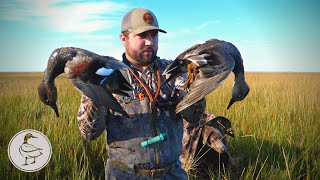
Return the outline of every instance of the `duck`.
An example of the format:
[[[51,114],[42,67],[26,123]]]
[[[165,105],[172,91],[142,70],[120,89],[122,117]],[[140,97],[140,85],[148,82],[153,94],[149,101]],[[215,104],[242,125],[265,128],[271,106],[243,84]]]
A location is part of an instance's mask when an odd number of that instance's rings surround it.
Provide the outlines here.
[[[128,117],[128,115],[112,94],[113,93],[130,96],[127,92],[132,89],[126,77],[125,69],[129,68],[127,65],[111,56],[102,56],[87,50],[75,47],[62,47],[54,50],[49,57],[46,69],[44,73],[42,81],[38,87],[38,94],[42,102],[46,105],[50,106],[54,111],[57,117],[59,117],[59,113],[57,105],[57,97],[58,99],[57,89],[55,85],[55,78],[64,72],[76,88],[78,90],[84,95],[90,98],[95,103],[98,105],[102,105],[108,109],[118,112]]]
[[[25,158],[25,164],[22,165],[28,165],[27,160],[28,159],[34,159],[34,161],[29,164],[33,164],[35,163],[35,159],[43,154],[43,153],[40,151],[44,149],[42,149],[33,145],[28,143],[28,140],[32,138],[37,138],[37,137],[32,135],[31,133],[27,133],[24,138],[24,140],[23,144],[19,147],[19,151],[21,155]]]
[[[235,83],[233,87],[231,100],[229,102],[227,109],[229,109],[234,102],[243,100],[248,94],[250,89],[244,78],[244,73],[243,60],[239,51],[232,43],[216,39],[210,39],[201,44],[197,44],[187,49],[176,57],[177,58],[170,64],[166,68],[163,73],[167,82],[177,78],[179,76],[186,74],[188,74],[184,83],[184,88],[187,92],[183,99],[176,105],[176,113],[178,113],[199,101],[216,89],[221,85],[232,71],[235,75]]]

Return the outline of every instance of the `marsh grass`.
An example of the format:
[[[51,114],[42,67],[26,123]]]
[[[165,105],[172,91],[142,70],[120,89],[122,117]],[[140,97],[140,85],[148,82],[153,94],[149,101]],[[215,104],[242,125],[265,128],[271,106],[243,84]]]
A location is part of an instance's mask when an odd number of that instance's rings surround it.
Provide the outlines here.
[[[229,145],[231,150],[233,166],[231,174],[227,175],[226,179],[320,179],[320,73],[246,73],[246,79],[251,88],[249,95],[244,101],[236,103],[228,110],[225,110],[231,95],[233,79],[231,75],[222,86],[207,97],[207,111],[227,117],[231,120],[236,134],[236,138],[228,138]],[[57,77],[56,82],[59,97],[58,104],[61,118],[56,118],[53,110],[41,103],[37,94],[37,87],[41,80],[42,73],[0,73],[0,147],[2,152],[0,158],[0,171],[1,179],[100,179],[104,177],[104,164],[107,158],[105,143],[105,133],[96,140],[91,142],[83,139],[80,134],[77,125],[76,116],[80,101],[80,93],[76,90],[65,76]],[[7,155],[7,150],[10,139],[18,132],[25,129],[35,129],[41,131],[48,137],[52,144],[53,154],[49,163],[45,168],[38,172],[28,173],[20,171],[11,164]],[[217,173],[209,170],[212,179],[217,179],[222,177]]]

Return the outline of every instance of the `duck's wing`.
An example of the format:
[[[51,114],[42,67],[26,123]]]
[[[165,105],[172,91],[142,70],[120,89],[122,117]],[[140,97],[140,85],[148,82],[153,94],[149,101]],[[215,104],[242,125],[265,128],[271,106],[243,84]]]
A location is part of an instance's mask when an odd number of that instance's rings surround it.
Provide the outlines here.
[[[196,63],[198,66],[202,66],[207,63],[207,59],[211,57],[206,58],[206,56],[210,56],[210,55],[213,51],[212,49],[222,43],[224,41],[222,41],[215,39],[211,39],[202,44],[197,44],[187,49],[178,55],[176,59],[169,65],[166,68],[163,73],[167,77],[166,81],[169,81],[174,79],[183,74],[188,72],[188,67],[187,69],[188,64],[192,63]],[[215,62],[219,63],[219,59],[210,58],[214,61],[211,62],[212,65]]]
[[[234,68],[234,61],[230,54],[220,47],[212,44],[208,44],[204,43],[201,47],[200,45],[197,50],[192,53],[194,54],[189,53],[193,60],[200,60],[202,64],[199,68],[199,72],[196,76],[194,81],[192,82],[188,92],[181,102],[177,105],[176,109],[176,113],[180,112],[186,108],[194,104],[219,87],[220,85],[227,77]],[[206,66],[202,62],[206,61]]]
[[[183,52],[177,56],[177,57],[171,64],[166,67],[163,73],[163,74],[166,78],[166,81],[170,81],[175,79],[180,76],[186,73],[187,73],[187,66],[189,62],[188,62],[187,58],[193,55],[190,54],[196,54],[195,52],[201,44],[197,44],[187,49]]]
[[[128,117],[128,114],[124,111],[122,107],[107,88],[103,86],[99,86],[91,83],[85,82],[79,79],[72,79],[73,84],[77,87],[78,90],[88,97],[94,102],[99,105],[105,106],[107,109],[111,109],[122,114],[127,117]]]
[[[110,90],[117,91],[117,90],[122,91],[118,88],[127,87],[127,89],[124,88],[123,90],[128,90],[129,83],[126,80],[122,75],[123,69],[128,68],[128,66],[116,59],[112,57],[108,56],[101,56],[86,50],[75,48],[76,53],[72,60],[67,62],[65,68],[65,72],[69,78],[79,91],[88,97],[94,102],[107,108],[121,113],[126,116],[128,116],[117,101],[113,96]],[[128,86],[121,86],[122,83],[126,84]]]
[[[42,155],[41,149],[42,151],[43,149],[37,147],[31,144],[22,144],[19,149],[19,152],[22,156],[27,157],[37,157],[41,155]]]
[[[42,150],[42,149],[31,144],[22,144],[20,147],[21,151],[25,152],[26,153],[34,152],[35,151]]]
[[[84,49],[72,47],[61,47],[63,48],[58,48],[53,51],[49,58],[46,70],[45,71],[43,79],[38,88],[38,93],[42,102],[47,105],[51,106],[55,111],[58,118],[59,116],[58,109],[56,103],[58,94],[54,81],[57,76],[64,72],[66,73],[68,77],[81,92],[86,95],[90,95],[93,94],[89,91],[85,91],[88,89],[87,86],[105,86],[105,91],[117,92],[119,93],[126,94],[122,90],[128,90],[130,86],[126,79],[121,76],[125,75],[123,69],[128,68],[125,64],[118,60],[112,57],[108,56],[102,56],[89,51]],[[97,73],[97,71],[102,68],[108,71],[108,74],[104,74],[100,72]],[[119,106],[110,105],[111,109],[112,107],[118,109]],[[114,101],[111,98],[110,101]],[[108,102],[107,100],[102,102]],[[110,92],[105,93],[110,94]],[[91,97],[95,99],[92,95]]]
[[[78,78],[84,81],[89,81],[94,84],[98,85],[100,84],[100,80],[111,74],[115,71],[127,68],[129,67],[121,61],[114,58],[110,56],[102,56],[86,50],[78,48],[72,48],[72,51],[74,51],[72,59],[67,62],[64,70],[68,77],[68,78],[73,79]],[[109,70],[109,74],[102,74],[97,73],[97,71],[102,68]]]

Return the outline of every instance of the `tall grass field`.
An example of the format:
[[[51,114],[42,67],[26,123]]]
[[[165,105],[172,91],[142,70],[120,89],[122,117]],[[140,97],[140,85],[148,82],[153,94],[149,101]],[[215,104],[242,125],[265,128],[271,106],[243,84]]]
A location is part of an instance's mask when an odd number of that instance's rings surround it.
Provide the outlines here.
[[[236,137],[227,139],[231,150],[233,167],[231,174],[227,179],[320,179],[320,73],[256,73],[250,72],[246,74],[246,79],[251,89],[250,93],[245,100],[235,103],[229,110],[225,110],[231,97],[231,92],[234,78],[231,74],[223,85],[207,96],[207,111],[229,118],[232,122]],[[82,138],[78,129],[76,117],[80,102],[80,94],[65,76],[60,76],[55,80],[58,91],[58,107],[60,111],[60,118],[56,117],[53,110],[41,102],[37,94],[37,87],[41,81],[43,73],[0,73],[0,148],[1,152],[0,159],[0,179],[104,179],[104,167],[107,157],[105,138],[106,131],[95,141],[87,141]],[[9,160],[7,150],[10,139],[17,133],[25,129],[35,129],[45,134],[51,142],[53,154],[47,166],[37,172],[23,172],[14,167]],[[220,177],[209,170],[213,179]]]

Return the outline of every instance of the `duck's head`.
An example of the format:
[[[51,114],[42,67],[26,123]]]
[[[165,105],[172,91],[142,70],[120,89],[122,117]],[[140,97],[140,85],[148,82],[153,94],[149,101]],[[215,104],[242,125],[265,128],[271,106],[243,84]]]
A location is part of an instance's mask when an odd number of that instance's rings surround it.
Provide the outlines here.
[[[27,139],[34,138],[39,138],[35,136],[34,137],[31,133],[27,133],[24,138],[24,142],[27,142],[29,140]]]
[[[248,85],[244,79],[236,79],[232,90],[232,97],[227,107],[228,110],[234,102],[240,101],[244,99],[247,95],[249,93],[250,89]]]
[[[57,89],[54,83],[55,82],[43,81],[42,81],[38,88],[38,93],[41,100],[44,104],[50,106],[54,110],[57,117],[59,117],[59,114],[58,109],[56,104],[58,95],[57,94]]]

